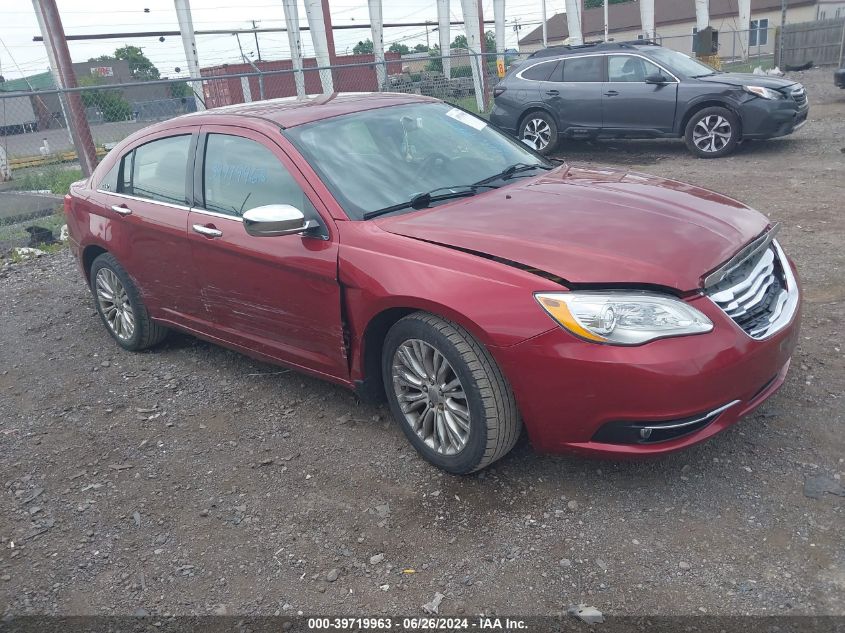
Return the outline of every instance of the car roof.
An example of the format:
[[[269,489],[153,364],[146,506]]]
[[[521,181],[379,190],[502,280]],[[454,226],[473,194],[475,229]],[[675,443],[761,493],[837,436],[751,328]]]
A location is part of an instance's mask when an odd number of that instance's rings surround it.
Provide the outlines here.
[[[350,113],[412,103],[439,102],[434,98],[415,94],[383,92],[349,93],[336,93],[326,95],[314,95],[303,98],[289,97],[229,105],[179,116],[183,124],[194,118],[212,118],[219,122],[220,117],[236,116],[255,117],[271,121],[283,128],[287,128]]]
[[[635,40],[633,41],[607,42],[593,42],[580,45],[564,45],[548,47],[534,52],[529,56],[529,60],[540,58],[557,57],[597,52],[642,51],[655,47],[660,47],[660,45],[650,40]]]

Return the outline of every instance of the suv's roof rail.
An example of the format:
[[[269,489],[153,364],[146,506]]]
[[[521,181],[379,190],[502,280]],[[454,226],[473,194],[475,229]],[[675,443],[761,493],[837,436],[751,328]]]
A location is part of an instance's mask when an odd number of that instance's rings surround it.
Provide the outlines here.
[[[642,39],[644,40],[617,41],[597,41],[589,42],[579,45],[560,45],[552,46],[536,51],[529,56],[529,58],[546,57],[566,54],[581,51],[586,49],[593,50],[606,50],[629,49],[643,45],[661,46],[655,41]]]

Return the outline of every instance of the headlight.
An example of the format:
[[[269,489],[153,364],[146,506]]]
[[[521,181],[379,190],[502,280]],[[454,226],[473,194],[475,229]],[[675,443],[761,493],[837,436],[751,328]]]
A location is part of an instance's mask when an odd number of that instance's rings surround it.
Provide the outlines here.
[[[745,91],[765,99],[774,100],[785,98],[784,94],[772,89],[760,86],[751,86],[747,85],[742,87]]]
[[[586,340],[601,343],[620,345],[637,345],[661,338],[704,333],[713,330],[713,324],[705,315],[685,302],[669,296],[635,291],[587,291],[559,293],[535,293],[536,299],[550,316],[568,331]]]

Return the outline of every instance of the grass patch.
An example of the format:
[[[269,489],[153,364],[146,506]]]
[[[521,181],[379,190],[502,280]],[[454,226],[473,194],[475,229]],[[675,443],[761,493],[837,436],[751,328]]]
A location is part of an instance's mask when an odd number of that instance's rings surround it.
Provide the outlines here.
[[[83,178],[81,170],[77,168],[64,168],[58,165],[47,166],[43,171],[26,173],[16,180],[16,188],[22,190],[49,190],[51,193],[63,195],[68,193],[70,185],[74,182]]]
[[[56,214],[12,225],[0,226],[0,242],[5,243],[11,243],[19,245],[27,245],[31,236],[24,230],[30,226],[38,226],[51,230],[55,238],[58,239],[61,228],[67,221],[63,213],[56,213]],[[37,247],[44,251],[52,247],[45,245]]]
[[[486,118],[489,116],[489,110],[492,109],[492,98],[489,99],[489,109],[486,111],[479,111],[475,96],[470,96],[454,99],[448,99],[449,102],[459,106],[469,111],[480,115]]]

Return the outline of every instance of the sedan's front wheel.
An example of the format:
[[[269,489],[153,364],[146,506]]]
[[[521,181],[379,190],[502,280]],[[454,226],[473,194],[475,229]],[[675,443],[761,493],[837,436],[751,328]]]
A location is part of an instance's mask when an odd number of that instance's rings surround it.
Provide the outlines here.
[[[388,333],[383,350],[382,364],[385,387],[391,411],[412,444],[423,457],[440,468],[454,474],[465,474],[484,468],[509,452],[518,438],[521,424],[514,397],[510,387],[489,352],[470,334],[458,325],[424,312],[416,312],[398,321]]]

